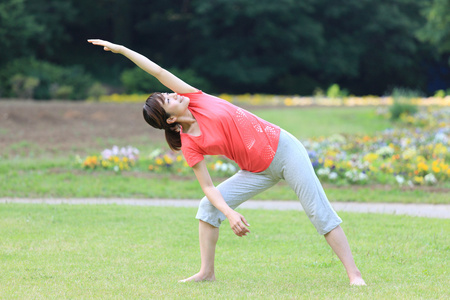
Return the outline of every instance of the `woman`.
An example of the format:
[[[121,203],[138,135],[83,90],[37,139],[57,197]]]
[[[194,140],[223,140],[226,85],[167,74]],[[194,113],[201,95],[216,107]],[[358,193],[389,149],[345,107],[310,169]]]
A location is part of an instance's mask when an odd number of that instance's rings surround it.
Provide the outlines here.
[[[286,131],[228,102],[204,93],[191,86],[143,56],[123,46],[100,40],[88,40],[91,44],[103,46],[104,50],[122,54],[157,79],[175,93],[154,93],[149,96],[143,108],[144,119],[153,127],[165,130],[166,140],[173,150],[182,150],[184,157],[193,170],[205,195],[200,204],[196,218],[199,219],[199,238],[201,254],[201,267],[199,273],[180,281],[194,281],[215,280],[214,265],[215,248],[218,239],[220,223],[227,218],[234,233],[240,237],[247,235],[249,225],[245,218],[234,209],[246,200],[272,186],[281,179],[285,180],[296,193],[307,215],[319,233],[323,235],[346,269],[351,285],[365,285],[360,272],[356,266],[346,237],[340,225],[341,220],[332,208],[315,174],[306,151],[301,143]],[[233,160],[240,166],[241,170],[216,188],[213,184],[202,155],[224,155]]]

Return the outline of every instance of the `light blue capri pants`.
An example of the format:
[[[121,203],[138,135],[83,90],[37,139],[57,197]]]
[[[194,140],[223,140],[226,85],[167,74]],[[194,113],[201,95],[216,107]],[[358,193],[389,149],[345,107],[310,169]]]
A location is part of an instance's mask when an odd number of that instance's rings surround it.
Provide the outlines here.
[[[227,180],[217,186],[227,204],[233,209],[237,208],[241,204],[252,197],[273,186],[283,178],[295,192],[304,210],[318,232],[323,235],[329,232],[339,225],[342,221],[331,206],[319,181],[314,171],[306,150],[300,141],[284,130],[281,131],[278,147],[274,158],[269,167],[263,172],[254,173],[247,171],[241,170]],[[222,221],[226,219],[225,215],[212,205],[205,196],[200,203],[196,218],[219,228]]]

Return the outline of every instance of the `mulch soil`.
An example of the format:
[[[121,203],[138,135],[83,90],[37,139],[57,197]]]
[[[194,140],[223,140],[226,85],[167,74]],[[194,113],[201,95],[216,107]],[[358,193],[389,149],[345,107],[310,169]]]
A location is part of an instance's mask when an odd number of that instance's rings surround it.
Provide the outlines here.
[[[134,141],[164,142],[164,132],[152,128],[146,124],[142,116],[142,103],[110,103],[43,101],[32,101],[0,100],[0,149],[9,149],[10,146],[23,142],[31,143],[43,151],[55,151],[88,148],[95,148],[104,145],[105,141],[111,140],[120,142],[120,146],[125,146]]]

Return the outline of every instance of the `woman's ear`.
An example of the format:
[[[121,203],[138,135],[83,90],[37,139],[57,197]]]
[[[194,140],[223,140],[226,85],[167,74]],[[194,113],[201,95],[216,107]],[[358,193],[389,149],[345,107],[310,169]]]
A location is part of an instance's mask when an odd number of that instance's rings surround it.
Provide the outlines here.
[[[170,116],[172,117],[167,118],[166,122],[169,124],[175,123],[177,120],[178,119],[174,116]]]

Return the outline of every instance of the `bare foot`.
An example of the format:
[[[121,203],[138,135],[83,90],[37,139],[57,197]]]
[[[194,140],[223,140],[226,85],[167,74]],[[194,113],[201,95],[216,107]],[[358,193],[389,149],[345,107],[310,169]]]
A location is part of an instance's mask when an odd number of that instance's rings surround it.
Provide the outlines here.
[[[200,273],[198,273],[190,277],[183,280],[179,280],[178,282],[188,282],[193,281],[197,282],[202,281],[215,281],[215,275],[213,274],[208,276]]]
[[[350,285],[353,286],[365,286],[366,284],[364,280],[363,281],[362,277],[357,277],[350,280]]]

